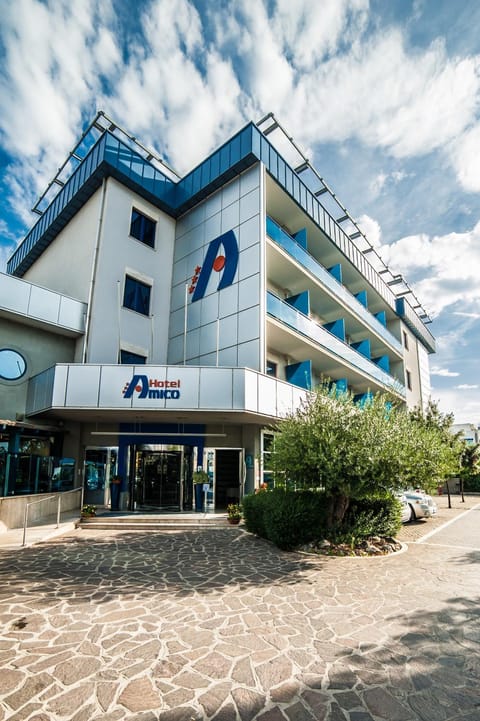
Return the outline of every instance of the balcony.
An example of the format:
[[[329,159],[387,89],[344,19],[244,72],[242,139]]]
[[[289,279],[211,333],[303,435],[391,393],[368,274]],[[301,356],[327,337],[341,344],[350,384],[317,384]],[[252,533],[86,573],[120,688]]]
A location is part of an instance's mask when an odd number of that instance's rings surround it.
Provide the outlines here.
[[[403,384],[359,352],[270,292],[267,292],[267,314],[281,324],[277,331],[272,331],[269,343],[281,349],[286,354],[298,360],[312,359],[314,366],[326,377],[332,378],[347,377],[351,385],[360,392],[375,391],[391,391],[405,399],[406,393]],[[281,325],[285,327],[285,333],[282,333]]]
[[[314,277],[326,291],[329,297],[341,306],[338,310],[340,315],[344,313],[362,326],[369,330],[387,346],[389,350],[401,358],[403,353],[401,344],[373,314],[343,285],[293,238],[268,216],[267,219],[267,234],[275,243]],[[378,354],[383,353],[380,349]]]

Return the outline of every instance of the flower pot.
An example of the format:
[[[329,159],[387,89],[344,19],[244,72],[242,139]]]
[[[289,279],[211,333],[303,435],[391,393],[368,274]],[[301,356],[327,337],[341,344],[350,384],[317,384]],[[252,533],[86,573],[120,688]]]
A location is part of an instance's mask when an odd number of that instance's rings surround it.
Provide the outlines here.
[[[198,512],[203,512],[204,508],[204,498],[203,483],[194,484],[195,500],[195,510]]]
[[[228,523],[232,525],[238,525],[240,521],[240,518],[227,518]]]

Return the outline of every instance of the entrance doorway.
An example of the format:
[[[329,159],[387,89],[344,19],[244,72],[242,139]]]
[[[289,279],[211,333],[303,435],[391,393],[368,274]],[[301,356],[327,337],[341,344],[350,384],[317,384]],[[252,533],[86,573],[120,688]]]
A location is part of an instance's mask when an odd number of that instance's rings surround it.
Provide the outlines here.
[[[182,451],[137,451],[135,462],[135,510],[169,510],[180,511],[182,504]]]
[[[213,461],[213,466],[215,509],[226,509],[227,505],[231,503],[239,503],[243,494],[243,449],[215,449],[215,451],[207,451],[207,455],[209,470]]]

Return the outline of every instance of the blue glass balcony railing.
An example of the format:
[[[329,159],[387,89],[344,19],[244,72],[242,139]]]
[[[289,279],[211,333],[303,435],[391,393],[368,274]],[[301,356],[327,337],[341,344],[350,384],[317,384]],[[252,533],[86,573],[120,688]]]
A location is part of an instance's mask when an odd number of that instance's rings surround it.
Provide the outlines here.
[[[271,218],[267,216],[266,226],[268,236],[318,279],[320,283],[334,293],[340,302],[348,308],[369,328],[379,336],[393,349],[401,356],[402,352],[401,344],[380,322],[374,315],[370,313],[348,289],[336,280],[334,276],[315,259]]]
[[[314,342],[327,351],[336,355],[340,361],[344,361],[379,384],[405,397],[405,387],[395,378],[381,369],[381,368],[319,325],[270,292],[267,292],[267,314],[275,318],[302,335]]]

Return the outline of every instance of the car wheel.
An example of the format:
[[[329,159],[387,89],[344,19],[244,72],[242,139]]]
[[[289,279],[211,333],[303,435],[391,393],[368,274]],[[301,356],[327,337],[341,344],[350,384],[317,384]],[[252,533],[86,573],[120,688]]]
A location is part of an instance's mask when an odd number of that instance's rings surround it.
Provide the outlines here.
[[[410,511],[410,517],[409,521],[414,521],[416,520],[416,516],[414,508],[411,503],[410,505],[409,503]]]

